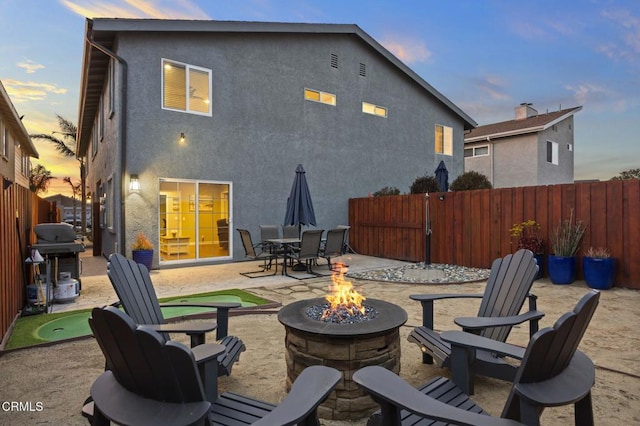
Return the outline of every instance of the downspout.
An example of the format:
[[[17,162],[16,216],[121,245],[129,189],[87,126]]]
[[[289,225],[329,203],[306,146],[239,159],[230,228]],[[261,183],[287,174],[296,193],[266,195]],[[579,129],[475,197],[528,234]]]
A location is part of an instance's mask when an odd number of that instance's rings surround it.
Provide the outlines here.
[[[90,45],[103,53],[119,62],[122,70],[121,77],[121,88],[120,92],[122,101],[121,108],[121,123],[119,127],[120,151],[121,160],[120,169],[120,186],[121,192],[120,201],[121,205],[120,226],[120,234],[116,241],[118,246],[115,251],[126,256],[126,249],[124,244],[126,228],[125,227],[125,191],[126,149],[127,145],[126,140],[126,130],[127,92],[127,64],[125,60],[93,40],[93,32],[92,27],[86,38],[86,40]]]

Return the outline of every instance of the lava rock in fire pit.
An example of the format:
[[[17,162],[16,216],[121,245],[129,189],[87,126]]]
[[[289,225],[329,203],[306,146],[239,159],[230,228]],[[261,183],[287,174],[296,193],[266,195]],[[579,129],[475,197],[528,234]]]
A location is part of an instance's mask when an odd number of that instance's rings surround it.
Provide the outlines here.
[[[378,315],[378,311],[374,308],[363,304],[365,310],[364,314],[355,308],[351,309],[345,306],[340,306],[336,309],[332,310],[329,303],[319,305],[313,305],[307,308],[305,312],[308,317],[315,320],[329,323],[344,324],[355,324],[365,322],[373,319]]]

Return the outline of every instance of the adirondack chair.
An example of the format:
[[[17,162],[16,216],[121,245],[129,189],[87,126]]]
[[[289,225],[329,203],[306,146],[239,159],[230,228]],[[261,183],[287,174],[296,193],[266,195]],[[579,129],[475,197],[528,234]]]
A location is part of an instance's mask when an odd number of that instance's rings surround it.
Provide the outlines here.
[[[419,345],[423,353],[423,363],[432,364],[435,359],[440,367],[451,367],[451,345],[442,339],[440,334],[434,331],[434,300],[460,298],[482,298],[477,317],[459,317],[453,321],[465,331],[501,342],[505,342],[513,326],[528,321],[530,337],[538,330],[539,319],[545,315],[536,310],[536,296],[529,293],[538,269],[533,253],[522,248],[515,253],[495,260],[483,294],[437,294],[411,295],[410,298],[421,302],[423,313],[423,325],[414,329],[408,336],[408,340]],[[513,382],[518,365],[509,364],[502,357],[491,353],[481,352],[475,360],[472,370],[475,374],[488,376]],[[529,302],[529,311],[519,314],[528,296]],[[473,393],[473,382],[468,392]]]
[[[594,424],[591,397],[591,389],[595,382],[595,366],[589,358],[577,349],[597,306],[600,294],[597,290],[592,290],[579,301],[574,310],[561,316],[553,326],[538,331],[530,340],[500,418],[491,417],[468,397],[454,382],[442,377],[437,377],[417,390],[386,368],[375,366],[365,367],[355,372],[352,379],[367,391],[381,407],[381,411],[370,417],[368,425],[405,425],[428,424],[485,425],[539,425],[539,418],[545,408],[573,404],[575,425],[586,426]],[[472,347],[476,350],[485,350],[510,356],[514,348],[510,345],[487,338],[460,331],[447,331],[442,336],[464,348]]]
[[[305,369],[294,383],[288,396],[277,406],[230,392],[223,393],[212,401],[206,399],[199,369],[194,360],[194,355],[190,349],[178,342],[167,341],[156,331],[146,326],[137,326],[129,316],[112,306],[93,309],[89,323],[110,368],[97,378],[91,387],[93,424],[108,424],[112,422],[124,425],[189,425],[193,424],[216,425],[318,425],[317,408],[327,397],[341,378],[341,374],[335,369],[323,366],[313,366]],[[219,351],[225,350],[222,345],[210,344]],[[90,410],[86,408],[87,417]]]
[[[226,302],[206,303],[159,303],[147,268],[114,252],[109,258],[107,269],[107,274],[126,313],[134,319],[137,323],[152,326],[161,333],[166,342],[170,339],[169,333],[184,333],[190,336],[192,348],[205,343],[205,333],[216,330],[216,342],[226,347],[225,351],[217,356],[218,367],[216,375],[229,375],[233,365],[239,358],[241,352],[245,351],[245,345],[238,337],[228,335],[229,310],[240,307],[239,303]],[[216,322],[166,323],[160,307],[183,307],[185,306],[210,308],[216,309]]]

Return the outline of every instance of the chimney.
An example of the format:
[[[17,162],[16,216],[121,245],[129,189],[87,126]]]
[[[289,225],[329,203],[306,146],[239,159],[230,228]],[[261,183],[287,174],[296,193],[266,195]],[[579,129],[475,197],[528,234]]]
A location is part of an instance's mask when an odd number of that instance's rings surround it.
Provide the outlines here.
[[[529,118],[538,115],[538,112],[533,108],[531,103],[522,103],[517,107],[515,109],[515,120],[521,120]]]

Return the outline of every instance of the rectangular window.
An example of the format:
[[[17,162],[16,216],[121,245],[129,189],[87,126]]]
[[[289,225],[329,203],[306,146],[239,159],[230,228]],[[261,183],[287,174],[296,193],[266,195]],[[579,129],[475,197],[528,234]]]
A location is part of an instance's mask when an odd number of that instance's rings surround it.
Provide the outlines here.
[[[464,158],[475,157],[485,156],[489,155],[489,148],[488,144],[483,146],[478,146],[464,149]]]
[[[546,148],[546,156],[547,162],[556,165],[558,165],[558,146],[557,142],[547,141]]]
[[[8,143],[8,130],[4,124],[0,120],[0,155],[5,156],[3,157],[8,157],[8,153],[4,153],[7,151]]]
[[[107,184],[106,203],[105,207],[106,215],[106,227],[111,230],[113,230],[114,224],[114,194],[113,179],[109,177]]]
[[[369,103],[366,102],[362,102],[362,111],[365,113],[379,116],[387,118],[387,108]]]
[[[322,103],[335,106],[336,104],[336,95],[329,93],[311,89],[305,88],[304,91],[304,96],[306,100]]]
[[[109,65],[108,89],[108,117],[111,119],[114,113],[115,83],[115,63],[113,59],[111,59]]]
[[[99,108],[98,115],[98,135],[99,141],[102,141],[104,137],[104,103],[103,101],[104,97],[101,97],[98,107]]]
[[[92,157],[93,157],[97,154],[98,150],[98,134],[96,130],[96,126],[94,125],[92,132],[91,142],[92,146]]]
[[[435,153],[447,155],[453,155],[453,147],[452,128],[447,126],[435,125]]]
[[[188,113],[211,116],[211,98],[212,92],[211,75],[211,70],[204,68],[176,62],[163,59],[162,63],[163,69],[163,93],[162,97],[163,101],[162,108],[170,110],[183,111]]]

